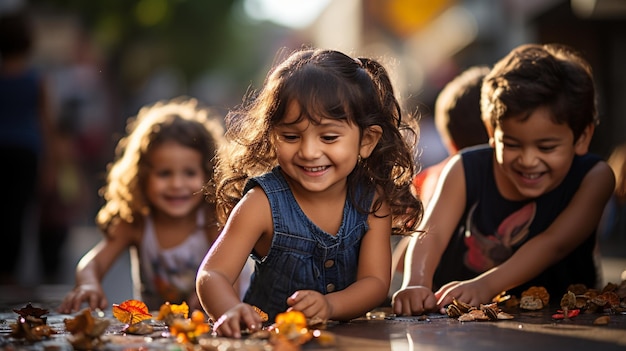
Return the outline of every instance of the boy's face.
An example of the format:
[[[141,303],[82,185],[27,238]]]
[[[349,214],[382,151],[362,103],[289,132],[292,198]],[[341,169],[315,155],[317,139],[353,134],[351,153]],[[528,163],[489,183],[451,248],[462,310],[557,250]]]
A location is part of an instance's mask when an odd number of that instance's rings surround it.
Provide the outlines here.
[[[575,154],[583,155],[587,152],[590,139],[593,132],[593,126],[588,127],[575,143],[572,131],[567,124],[556,124],[551,117],[551,111],[545,107],[539,107],[525,120],[515,117],[505,119],[496,128],[490,143],[494,147],[496,163],[494,172],[498,188],[504,197],[511,200],[523,200],[537,197],[554,189],[561,183],[569,171]]]

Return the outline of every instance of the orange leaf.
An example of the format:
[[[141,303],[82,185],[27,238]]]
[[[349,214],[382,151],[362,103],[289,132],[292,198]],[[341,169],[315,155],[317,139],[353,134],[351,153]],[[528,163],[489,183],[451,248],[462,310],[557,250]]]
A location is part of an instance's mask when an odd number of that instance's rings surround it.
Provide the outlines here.
[[[152,317],[145,303],[141,301],[135,300],[126,300],[121,305],[113,304],[112,309],[113,314],[116,319],[123,323],[130,324],[134,324]]]
[[[280,313],[275,317],[275,322],[278,326],[282,326],[286,325],[295,327],[296,328],[306,328],[307,324],[305,315],[299,311],[292,310],[292,311]]]

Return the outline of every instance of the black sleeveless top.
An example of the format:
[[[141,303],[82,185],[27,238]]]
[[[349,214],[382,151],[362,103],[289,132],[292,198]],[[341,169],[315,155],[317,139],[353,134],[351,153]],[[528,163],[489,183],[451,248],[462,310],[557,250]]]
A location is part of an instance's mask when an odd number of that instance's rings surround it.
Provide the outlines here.
[[[487,144],[461,151],[466,183],[466,204],[463,216],[459,222],[436,270],[433,282],[434,292],[449,281],[470,279],[504,262],[523,244],[546,229],[567,206],[587,173],[601,158],[595,155],[575,156],[571,168],[563,182],[555,189],[536,198],[522,201],[511,201],[502,197],[496,186],[493,171],[493,150]],[[596,264],[594,258],[594,250],[596,242],[596,230],[585,241],[563,259],[556,263],[528,282],[507,292],[517,296],[531,286],[543,286],[548,290],[552,301],[559,301],[570,284],[582,283],[591,288],[598,287],[598,278]]]

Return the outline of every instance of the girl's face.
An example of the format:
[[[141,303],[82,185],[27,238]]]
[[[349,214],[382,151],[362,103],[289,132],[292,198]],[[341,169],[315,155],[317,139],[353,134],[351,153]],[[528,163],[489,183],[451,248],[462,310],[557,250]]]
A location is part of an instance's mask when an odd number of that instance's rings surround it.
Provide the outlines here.
[[[565,124],[556,124],[551,117],[551,111],[545,107],[541,107],[533,111],[529,118],[523,121],[516,117],[504,119],[494,131],[494,136],[490,141],[495,151],[496,162],[494,171],[497,185],[502,195],[506,198],[512,200],[522,200],[535,198],[556,188],[566,176],[576,154],[583,154],[587,152],[590,136],[587,129],[575,144],[572,130]]]
[[[344,121],[324,118],[316,125],[306,118],[295,124],[291,124],[300,117],[300,105],[296,102],[292,101],[288,106],[282,123],[275,127],[274,134],[278,162],[290,183],[294,192],[302,191],[311,192],[345,191],[347,177],[355,167],[360,150],[360,133],[359,128]]]
[[[177,218],[189,215],[195,210],[204,199],[200,191],[206,180],[206,175],[204,171],[202,155],[199,151],[182,145],[173,141],[168,141],[152,149],[148,158],[151,168],[148,173],[146,189],[147,200],[158,213]]]

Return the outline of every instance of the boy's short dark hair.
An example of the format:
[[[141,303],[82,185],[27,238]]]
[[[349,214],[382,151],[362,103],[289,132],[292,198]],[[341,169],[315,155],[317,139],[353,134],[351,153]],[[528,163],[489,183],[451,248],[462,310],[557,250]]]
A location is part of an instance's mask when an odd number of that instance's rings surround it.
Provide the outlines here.
[[[515,117],[528,118],[537,107],[545,106],[551,109],[555,123],[566,123],[573,132],[575,142],[586,127],[598,122],[596,103],[596,94],[591,67],[586,60],[571,48],[557,44],[525,44],[517,47],[495,64],[491,71],[484,79],[481,94],[481,106],[484,123],[491,135],[496,127],[504,118]]]
[[[448,83],[439,94],[436,101],[434,119],[438,132],[443,136],[448,138],[458,150],[468,147],[488,142],[488,135],[481,118],[480,101],[481,84],[483,79],[489,71],[489,66],[471,66],[465,70]]]

